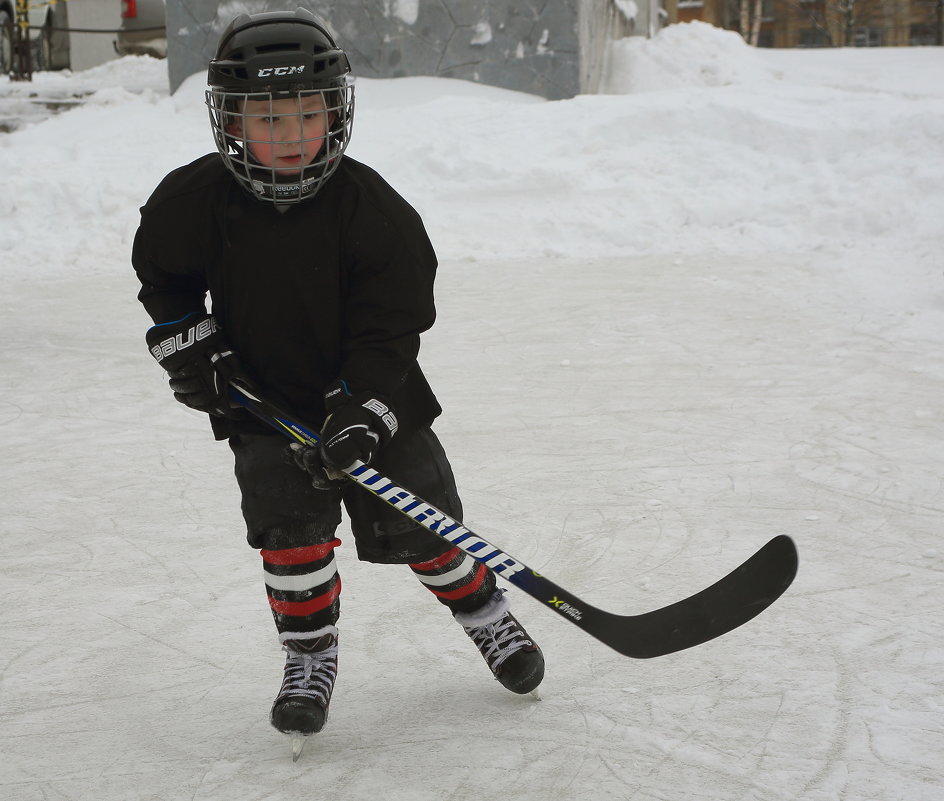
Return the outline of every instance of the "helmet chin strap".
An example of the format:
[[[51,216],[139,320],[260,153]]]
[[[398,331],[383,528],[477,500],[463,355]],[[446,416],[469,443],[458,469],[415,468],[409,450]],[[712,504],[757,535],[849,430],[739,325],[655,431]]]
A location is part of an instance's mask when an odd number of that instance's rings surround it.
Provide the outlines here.
[[[280,195],[287,195],[290,203],[294,200],[307,199],[309,193],[314,194],[314,190],[320,183],[317,173],[332,173],[339,156],[330,154],[325,158],[320,158],[320,154],[309,164],[303,165],[297,173],[293,173],[280,180],[276,169],[261,164],[253,155],[251,150],[244,141],[240,147],[243,162],[255,195],[272,200],[277,203],[281,200]],[[325,147],[330,148],[332,143],[326,139]],[[270,179],[263,181],[263,176]]]

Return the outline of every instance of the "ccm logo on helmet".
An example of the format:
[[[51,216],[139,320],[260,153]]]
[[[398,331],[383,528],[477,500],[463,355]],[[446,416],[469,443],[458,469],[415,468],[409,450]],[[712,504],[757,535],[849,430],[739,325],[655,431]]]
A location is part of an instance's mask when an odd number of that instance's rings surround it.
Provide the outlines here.
[[[304,73],[305,68],[303,64],[299,66],[282,66],[258,69],[257,77],[262,77],[283,76],[300,74]]]

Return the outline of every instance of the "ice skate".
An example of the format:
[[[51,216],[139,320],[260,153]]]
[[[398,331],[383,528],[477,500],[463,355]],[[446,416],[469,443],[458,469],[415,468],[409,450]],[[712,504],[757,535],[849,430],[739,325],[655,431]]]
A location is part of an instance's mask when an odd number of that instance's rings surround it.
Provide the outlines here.
[[[504,597],[505,590],[498,589],[484,606],[472,613],[456,613],[455,617],[479,649],[494,676],[506,689],[519,694],[531,694],[539,699],[538,687],[544,676],[545,663],[541,650],[511,613],[509,601]]]
[[[270,713],[270,723],[278,730],[292,737],[293,762],[298,759],[308,737],[321,731],[325,724],[337,671],[338,647],[338,632],[334,626],[327,626],[316,631],[304,633],[288,632],[279,635],[286,655],[283,683]]]

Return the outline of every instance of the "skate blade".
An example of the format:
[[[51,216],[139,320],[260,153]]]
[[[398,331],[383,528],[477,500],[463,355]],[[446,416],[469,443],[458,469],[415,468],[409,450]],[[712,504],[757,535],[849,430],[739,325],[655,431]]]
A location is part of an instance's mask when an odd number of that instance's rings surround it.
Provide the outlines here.
[[[309,737],[302,735],[292,735],[292,758],[293,762],[297,762],[300,757]]]

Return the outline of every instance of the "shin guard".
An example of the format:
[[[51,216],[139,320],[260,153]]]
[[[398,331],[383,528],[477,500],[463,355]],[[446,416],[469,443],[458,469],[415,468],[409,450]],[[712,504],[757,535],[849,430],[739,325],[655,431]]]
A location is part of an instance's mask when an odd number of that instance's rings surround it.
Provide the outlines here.
[[[336,539],[327,543],[303,547],[261,551],[268,600],[279,632],[313,631],[336,623],[339,615],[339,599],[341,584],[333,549],[342,543]]]
[[[496,584],[494,572],[457,548],[453,547],[441,556],[424,562],[410,564],[411,569],[428,590],[453,612],[468,612],[480,608],[494,593]]]

